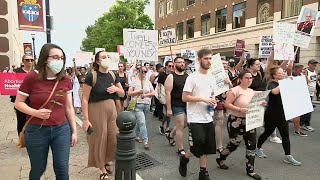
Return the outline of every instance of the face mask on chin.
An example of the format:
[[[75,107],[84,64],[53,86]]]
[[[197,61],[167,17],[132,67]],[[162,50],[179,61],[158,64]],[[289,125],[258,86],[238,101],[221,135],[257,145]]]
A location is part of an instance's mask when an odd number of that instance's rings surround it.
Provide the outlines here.
[[[52,60],[48,62],[47,65],[52,72],[56,75],[57,74],[62,70],[64,65],[64,61],[62,60]]]

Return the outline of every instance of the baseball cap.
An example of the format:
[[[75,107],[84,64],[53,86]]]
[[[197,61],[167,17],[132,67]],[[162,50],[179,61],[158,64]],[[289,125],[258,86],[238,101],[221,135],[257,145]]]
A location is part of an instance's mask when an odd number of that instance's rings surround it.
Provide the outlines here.
[[[313,59],[312,59],[308,61],[308,64],[317,64],[319,62]]]
[[[163,65],[159,64],[156,65],[156,70],[157,70],[163,67]]]
[[[185,61],[186,60],[190,62],[194,62],[192,60],[191,61],[187,55],[183,55],[182,57]]]

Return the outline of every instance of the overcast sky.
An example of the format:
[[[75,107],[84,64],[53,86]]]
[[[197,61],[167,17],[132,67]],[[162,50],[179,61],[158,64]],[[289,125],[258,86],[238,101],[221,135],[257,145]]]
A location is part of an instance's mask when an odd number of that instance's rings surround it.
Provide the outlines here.
[[[109,8],[115,4],[116,0],[55,0],[51,1],[50,6],[51,14],[54,18],[54,23],[53,21],[54,29],[52,32],[52,42],[62,47],[65,52],[69,58],[75,52],[80,50],[82,39],[86,36],[85,32],[86,26],[94,24],[95,20],[102,16]],[[45,33],[41,33],[26,31],[25,30],[23,34],[24,42],[32,42],[31,38],[31,34],[34,33],[36,37],[35,43],[36,49],[36,54],[38,58],[41,47],[46,41],[46,37]],[[146,12],[151,18],[154,22],[154,0],[150,0],[150,5],[146,7]]]

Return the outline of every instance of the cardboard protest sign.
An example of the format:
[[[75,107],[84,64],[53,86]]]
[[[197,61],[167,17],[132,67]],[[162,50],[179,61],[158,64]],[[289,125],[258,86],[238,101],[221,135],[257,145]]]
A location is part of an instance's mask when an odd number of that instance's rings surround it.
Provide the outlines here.
[[[294,46],[290,44],[280,43],[275,43],[274,48],[274,59],[277,60],[289,60],[293,61],[295,60],[294,57]]]
[[[262,36],[260,37],[259,52],[259,58],[268,58],[270,56],[272,49],[272,43],[273,39],[272,35],[264,35],[266,36]]]
[[[75,57],[76,66],[86,67],[86,66],[88,67],[90,63],[92,63],[94,57],[92,52],[76,52],[73,56],[74,59]]]
[[[176,39],[176,31],[173,27],[172,29],[169,29],[160,31],[159,44],[162,45],[169,45],[176,44],[177,40]]]
[[[270,92],[270,90],[266,91],[260,92],[258,92],[254,95],[249,104],[247,108],[248,108],[248,111],[246,115],[246,132],[259,127],[262,127],[264,123],[264,117],[265,107],[261,105],[266,99]]]
[[[313,106],[311,101],[309,92],[305,76],[298,76],[293,78],[293,80],[289,78],[282,80],[279,81],[279,85],[283,107],[285,115],[286,120],[290,120],[294,118],[313,111]]]
[[[195,61],[197,58],[197,54],[195,50],[191,49],[181,49],[181,56],[184,57],[182,56],[187,56],[190,60]]]
[[[237,39],[235,48],[234,53],[234,57],[241,57],[243,53],[243,51],[245,48],[245,41],[243,40],[238,40]]]
[[[141,60],[149,62],[158,60],[158,52],[157,54],[158,46],[158,31],[154,30],[131,29],[130,29],[123,29],[124,54],[125,57],[130,61],[137,60]]]
[[[293,24],[282,22],[275,22],[273,28],[273,39],[275,43],[275,44],[284,43],[293,45],[294,44],[294,40],[295,28],[296,30],[295,24]]]
[[[294,45],[303,48],[308,48],[311,40],[311,38],[314,32],[315,26],[316,28],[317,21],[319,18],[320,13],[317,11],[306,7],[302,7],[300,13],[297,23],[296,28],[294,40]]]
[[[216,88],[214,91],[214,95],[217,96],[229,90],[229,84],[226,84],[225,81],[228,76],[225,70],[224,69],[219,52],[218,54],[216,54],[212,57],[211,66],[209,70],[212,75],[214,78],[216,82]]]
[[[5,95],[16,96],[17,92],[19,89],[24,79],[27,74],[28,73],[0,73],[0,93],[1,95]]]

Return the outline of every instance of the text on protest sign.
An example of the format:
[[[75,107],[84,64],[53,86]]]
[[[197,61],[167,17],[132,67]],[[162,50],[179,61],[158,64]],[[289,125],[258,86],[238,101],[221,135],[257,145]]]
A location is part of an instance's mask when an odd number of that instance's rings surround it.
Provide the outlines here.
[[[17,90],[19,90],[20,87],[24,79],[27,74],[28,73],[0,73],[0,93],[1,95],[5,95],[16,96]]]
[[[273,39],[275,43],[276,44],[280,43],[284,43],[293,45],[294,41],[295,24],[293,24],[282,22],[275,22],[274,25]]]
[[[175,29],[166,29],[168,30],[164,30],[160,31],[160,35],[159,42],[160,45],[168,45],[175,44],[177,42],[176,37],[176,33]]]
[[[313,106],[311,101],[309,92],[306,79],[305,76],[298,76],[293,78],[293,81],[289,78],[282,80],[279,81],[279,85],[283,107],[285,115],[286,120],[290,120],[294,118],[313,111]]]
[[[266,36],[262,36],[260,37],[259,52],[259,58],[268,58],[270,56],[272,49],[272,43],[273,39],[272,35],[264,35]]]
[[[195,61],[196,61],[196,59],[197,55],[195,50],[191,49],[181,49],[181,56],[184,57],[182,56],[187,56],[190,60]]]
[[[282,43],[276,43],[274,46],[274,59],[277,60],[288,60],[292,61],[296,60],[294,58],[294,46],[290,44]]]
[[[124,48],[125,48],[124,52],[124,56],[131,61],[136,59],[141,60],[148,61],[148,62],[157,60],[158,58],[157,49],[158,51],[158,31],[154,30],[150,30],[130,29],[123,29],[123,34]]]
[[[264,117],[265,107],[261,105],[266,99],[270,92],[270,90],[266,91],[260,92],[258,92],[254,95],[249,104],[247,108],[248,108],[248,111],[246,115],[246,132],[259,127],[262,127],[264,123]]]
[[[229,84],[226,84],[225,81],[228,76],[224,69],[219,52],[218,54],[216,54],[212,57],[211,66],[209,70],[210,72],[213,76],[216,82],[215,90],[214,91],[214,95],[217,96],[229,90]]]
[[[243,51],[245,48],[245,41],[243,40],[238,40],[237,39],[235,48],[234,53],[234,57],[241,57],[243,53]]]

